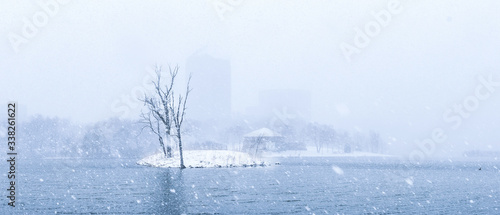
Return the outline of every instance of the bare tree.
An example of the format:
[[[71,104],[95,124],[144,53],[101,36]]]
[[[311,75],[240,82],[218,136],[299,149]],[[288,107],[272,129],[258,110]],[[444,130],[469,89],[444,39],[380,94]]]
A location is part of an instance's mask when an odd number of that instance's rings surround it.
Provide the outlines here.
[[[141,129],[148,128],[153,132],[153,133],[157,135],[159,142],[165,156],[167,156],[167,155],[163,138],[160,121],[159,120],[153,112],[153,111],[150,110],[146,113],[142,112],[141,115],[142,121],[140,121],[146,125]],[[155,119],[151,119],[152,116]]]
[[[176,102],[174,94],[172,92],[172,99],[171,97],[172,102],[170,108],[170,109],[176,132],[175,136],[177,137],[179,149],[180,157],[180,168],[182,169],[187,167],[184,166],[183,155],[182,147],[181,128],[182,124],[184,120],[184,118],[186,111],[186,104],[190,91],[191,91],[190,86],[191,75],[190,74],[188,81],[186,89],[185,96],[183,97],[180,93],[177,101],[177,105],[175,104]]]
[[[158,66],[155,67],[156,76],[156,80],[152,81],[154,88],[154,95],[145,95],[143,100],[144,104],[149,110],[145,115],[144,112],[141,116],[146,126],[150,128],[153,132],[159,136],[160,145],[164,149],[164,153],[168,159],[172,157],[171,130],[171,124],[172,124],[170,111],[171,102],[173,91],[173,87],[178,71],[179,67],[177,66],[174,68],[169,67],[170,82],[162,86],[162,68]],[[163,139],[163,135],[160,130],[162,128],[164,131],[166,143],[164,143]],[[161,122],[162,126],[159,126]],[[166,152],[165,149],[165,144],[166,146]]]
[[[322,126],[316,123],[309,123],[306,128],[306,132],[308,136],[308,138],[314,145],[316,149],[316,152],[319,153],[322,151],[324,143],[325,143],[325,133]]]
[[[262,133],[257,139],[256,143],[255,144],[255,148],[254,159],[259,151],[259,147],[262,143],[263,145],[264,139],[264,137]]]
[[[249,154],[253,155],[254,159],[260,153],[258,152],[266,149],[265,145],[269,140],[261,133],[262,134],[246,137],[245,138],[243,142],[242,151],[246,152]]]

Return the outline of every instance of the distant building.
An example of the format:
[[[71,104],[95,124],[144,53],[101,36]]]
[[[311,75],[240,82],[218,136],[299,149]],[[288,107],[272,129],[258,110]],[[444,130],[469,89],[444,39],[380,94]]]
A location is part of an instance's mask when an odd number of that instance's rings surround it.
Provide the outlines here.
[[[191,86],[193,90],[189,99],[189,112],[188,117],[193,119],[202,121],[213,120],[229,119],[231,115],[231,70],[230,61],[222,59],[218,59],[205,54],[191,56],[187,59],[186,68],[187,73],[192,75]]]
[[[257,130],[256,130],[244,135],[244,139],[243,150],[246,151],[276,151],[282,149],[284,145],[284,138],[278,133],[271,130],[267,128],[262,128]]]

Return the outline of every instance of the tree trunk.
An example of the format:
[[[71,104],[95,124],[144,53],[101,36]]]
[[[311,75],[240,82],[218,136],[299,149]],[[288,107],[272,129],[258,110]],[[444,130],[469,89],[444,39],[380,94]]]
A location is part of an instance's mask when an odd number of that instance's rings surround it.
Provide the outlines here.
[[[254,160],[256,158],[258,151],[260,143],[260,140],[258,140],[258,142],[256,144],[256,149],[254,155]]]
[[[166,129],[165,128],[166,138],[167,152],[166,154],[167,158],[172,158],[172,151],[171,142],[170,131]]]
[[[172,158],[172,151],[171,146],[167,146],[167,158]]]
[[[167,156],[164,143],[163,144],[163,139],[160,135],[159,137],[159,141],[163,150],[164,154],[164,156]]]
[[[177,134],[179,145],[180,161],[180,168],[182,169],[186,168],[184,164],[183,157],[182,143],[181,138],[181,133],[180,129],[177,130]]]

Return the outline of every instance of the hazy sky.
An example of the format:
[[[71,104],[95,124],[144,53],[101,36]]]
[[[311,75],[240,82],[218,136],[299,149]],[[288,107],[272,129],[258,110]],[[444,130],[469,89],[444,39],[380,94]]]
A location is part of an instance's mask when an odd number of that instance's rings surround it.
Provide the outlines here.
[[[386,140],[393,141],[396,146],[414,145],[414,140],[429,138],[434,128],[443,128],[448,137],[447,151],[455,147],[471,149],[500,149],[500,87],[485,88],[479,92],[491,94],[485,99],[477,99],[479,107],[473,107],[454,130],[452,122],[444,120],[443,116],[449,108],[474,98],[476,88],[482,84],[477,77],[493,75],[493,80],[500,81],[500,1],[386,1],[293,1],[239,0],[145,1],[62,1],[45,9],[38,2],[55,2],[46,0],[36,1],[18,1],[0,0],[0,102],[15,100],[21,105],[26,115],[38,114],[64,117],[83,122],[90,122],[120,115],[113,107],[115,103],[132,96],[149,74],[147,70],[154,64],[179,65],[182,73],[187,57],[200,52],[216,57],[230,60],[232,71],[232,107],[234,113],[243,113],[246,107],[258,104],[258,91],[269,89],[303,89],[312,92],[312,120],[351,130],[379,130]],[[341,47],[352,47],[349,59]],[[359,42],[365,33],[369,41]]]

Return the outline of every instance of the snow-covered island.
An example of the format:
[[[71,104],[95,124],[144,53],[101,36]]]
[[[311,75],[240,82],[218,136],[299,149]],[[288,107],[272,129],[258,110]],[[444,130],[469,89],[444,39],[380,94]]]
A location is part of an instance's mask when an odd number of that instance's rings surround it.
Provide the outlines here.
[[[314,157],[393,157],[395,156],[388,155],[365,152],[339,153],[319,153],[312,147],[307,147],[307,150],[292,150],[280,152],[263,152],[260,156],[256,157],[244,152],[225,150],[188,150],[184,151],[184,160],[186,168],[200,168],[235,167],[246,167],[269,166],[273,163],[280,163],[280,158],[299,157],[297,158]],[[179,168],[180,166],[179,154],[176,151],[173,158],[166,158],[161,152],[144,158],[138,161],[136,164],[154,167],[169,168]]]
[[[183,152],[184,156],[184,163],[187,168],[201,168],[234,167],[247,167],[268,166],[269,164],[261,159],[253,157],[247,153],[227,150],[187,150]],[[138,161],[137,164],[147,166],[167,168],[179,168],[180,164],[179,155],[177,151],[172,158],[166,158],[163,153],[159,153],[149,156]]]

